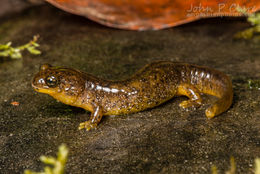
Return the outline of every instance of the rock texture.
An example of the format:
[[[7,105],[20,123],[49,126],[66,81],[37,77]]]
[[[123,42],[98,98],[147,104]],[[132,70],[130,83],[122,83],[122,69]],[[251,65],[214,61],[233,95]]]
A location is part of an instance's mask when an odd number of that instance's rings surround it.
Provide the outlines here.
[[[219,18],[215,19],[209,19],[165,30],[144,32],[124,31],[104,27],[81,17],[71,15],[48,5],[34,8],[5,19],[0,19],[0,43],[12,41],[14,46],[24,44],[36,34],[41,36],[39,41],[41,45],[42,55],[36,56],[25,53],[22,60],[0,59],[0,173],[22,173],[24,169],[40,170],[44,167],[39,160],[39,155],[56,155],[57,147],[64,142],[70,149],[67,172],[75,174],[92,173],[210,173],[211,165],[216,165],[222,173],[229,168],[229,161],[231,156],[235,157],[237,164],[237,173],[252,173],[254,158],[260,155],[260,91],[255,89],[250,90],[247,86],[247,79],[260,79],[260,44],[252,41],[233,41],[233,34],[249,26],[246,22],[236,19]],[[34,92],[31,86],[31,80],[34,73],[38,71],[39,65],[47,62],[54,65],[70,66],[108,79],[121,79],[130,75],[145,64],[155,60],[168,60],[186,62],[204,65],[220,70],[231,76],[235,93],[233,105],[228,111],[213,119],[209,120],[203,114],[207,104],[196,110],[185,111],[179,108],[178,104],[186,98],[180,97],[172,100],[161,106],[139,113],[121,116],[109,116],[104,118],[96,131],[87,132],[77,130],[78,124],[88,118],[89,114],[83,110],[56,102],[52,97]],[[214,101],[214,97],[204,96],[205,103]],[[10,105],[14,101],[20,102],[19,106]]]

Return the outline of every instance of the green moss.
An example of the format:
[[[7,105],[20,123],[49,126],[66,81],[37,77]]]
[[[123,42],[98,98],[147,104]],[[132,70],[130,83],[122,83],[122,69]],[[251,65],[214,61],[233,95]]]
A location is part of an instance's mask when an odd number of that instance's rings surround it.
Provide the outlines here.
[[[41,51],[40,51],[35,48],[41,46],[35,41],[37,41],[39,36],[34,36],[32,40],[28,43],[18,47],[13,47],[11,46],[12,42],[8,42],[7,44],[0,44],[0,57],[11,57],[13,59],[18,59],[22,58],[22,53],[20,53],[24,50],[26,50],[32,54],[36,55],[41,54]]]
[[[59,148],[57,155],[57,158],[51,157],[41,156],[40,159],[42,162],[48,165],[52,165],[54,167],[52,168],[48,166],[47,165],[44,169],[44,172],[34,172],[29,170],[25,170],[24,173],[25,174],[63,174],[65,170],[65,166],[67,161],[68,153],[68,147],[67,149],[66,145],[62,144]]]
[[[250,80],[252,79],[248,80],[248,88],[251,89],[256,89],[260,90],[260,80]]]
[[[230,160],[230,168],[229,170],[224,173],[226,174],[235,174],[236,172],[236,165],[234,157],[231,157]],[[256,158],[255,161],[255,167],[254,174],[260,174],[260,158]],[[212,174],[218,174],[218,171],[216,166],[214,164],[212,167]]]
[[[253,26],[243,31],[239,32],[234,35],[235,38],[250,39],[254,37],[255,35],[259,41],[260,40],[260,36],[257,36],[257,34],[260,34],[260,13],[258,13],[248,14],[245,9],[240,8],[236,9],[241,13],[242,13],[246,16],[248,16],[247,21]]]
[[[260,174],[260,158],[256,158],[255,161],[255,172],[254,170],[255,174]]]

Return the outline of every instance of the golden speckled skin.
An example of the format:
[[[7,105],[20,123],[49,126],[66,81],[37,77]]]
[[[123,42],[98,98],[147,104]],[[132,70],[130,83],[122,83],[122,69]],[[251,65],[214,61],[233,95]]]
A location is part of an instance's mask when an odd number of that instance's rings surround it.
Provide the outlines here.
[[[74,69],[59,67],[53,67],[47,64],[42,65],[39,72],[35,76],[32,82],[32,86],[36,91],[48,94],[60,101],[66,104],[83,108],[91,112],[90,120],[80,124],[79,129],[85,128],[89,130],[96,127],[100,121],[103,115],[117,115],[131,113],[140,111],[154,107],[176,96],[185,95],[190,99],[179,104],[184,108],[197,106],[201,106],[202,100],[200,94],[204,93],[216,96],[220,98],[204,112],[209,119],[227,110],[232,103],[233,93],[231,81],[227,75],[219,71],[205,67],[183,63],[177,63],[166,61],[158,61],[147,65],[140,70],[130,78],[120,81],[111,81],[98,78],[91,75]]]

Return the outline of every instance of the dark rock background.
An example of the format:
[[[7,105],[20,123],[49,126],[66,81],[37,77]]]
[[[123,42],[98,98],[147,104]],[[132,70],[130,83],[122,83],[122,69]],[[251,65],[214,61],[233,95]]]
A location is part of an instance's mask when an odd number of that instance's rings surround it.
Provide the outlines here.
[[[40,171],[44,166],[39,160],[40,155],[56,155],[57,147],[62,143],[66,143],[70,150],[66,173],[80,174],[89,173],[210,173],[211,165],[216,165],[222,173],[230,167],[229,158],[234,155],[237,165],[237,173],[253,173],[254,158],[260,155],[260,119],[260,91],[255,89],[250,90],[247,85],[247,79],[260,79],[260,43],[252,41],[234,40],[233,35],[249,26],[244,19],[232,18],[211,18],[165,30],[140,32],[107,28],[82,17],[72,15],[57,9],[49,5],[44,5],[28,9],[5,18],[0,18],[0,43],[12,41],[14,46],[23,44],[30,40],[33,35],[39,34],[42,54],[38,57],[25,52],[22,60],[12,60],[0,57],[0,173],[9,174],[21,173],[26,169]],[[196,110],[185,111],[179,108],[178,104],[186,98],[182,97],[175,98],[160,106],[143,112],[121,116],[108,116],[103,119],[97,130],[88,132],[84,131],[78,131],[78,124],[88,119],[89,113],[81,109],[59,103],[49,96],[37,93],[31,88],[31,79],[38,70],[40,64],[47,62],[51,64],[73,67],[107,79],[121,79],[127,77],[146,64],[155,60],[168,60],[186,62],[209,66],[225,72],[232,78],[234,89],[234,101],[232,106],[228,111],[213,119],[209,120],[205,117],[204,112],[209,103],[214,101],[214,97],[204,96],[205,105]],[[21,104],[17,106],[11,105],[11,101],[17,101]]]

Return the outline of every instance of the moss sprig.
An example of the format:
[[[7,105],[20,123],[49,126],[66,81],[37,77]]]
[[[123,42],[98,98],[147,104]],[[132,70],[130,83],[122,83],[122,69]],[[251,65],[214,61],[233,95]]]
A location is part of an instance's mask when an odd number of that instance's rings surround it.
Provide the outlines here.
[[[248,14],[246,10],[246,9],[241,8],[237,8],[237,11],[245,15],[246,17],[247,15],[247,21],[253,26],[249,28],[235,34],[234,37],[240,39],[249,39],[253,38],[254,35],[259,34],[260,34],[260,12],[256,13]],[[258,35],[258,39],[260,40],[260,38]]]
[[[256,89],[260,90],[260,80],[250,80],[252,79],[248,80],[248,88],[251,89]]]
[[[230,160],[230,168],[229,170],[224,173],[226,174],[235,174],[236,172],[236,165],[234,157],[231,157]],[[260,174],[260,158],[256,158],[255,161],[254,174]],[[218,171],[216,166],[214,164],[211,169],[211,174],[218,174]]]
[[[28,43],[18,47],[12,47],[12,42],[9,42],[5,44],[0,44],[0,57],[9,57],[13,59],[18,59],[22,58],[22,52],[23,50],[27,50],[29,52],[34,55],[38,55],[41,54],[41,51],[36,48],[40,46],[37,42],[39,35],[35,35],[32,40],[28,42]]]
[[[260,174],[260,158],[256,158],[255,161],[255,172],[254,170],[255,174]]]
[[[42,156],[40,158],[41,161],[46,164],[49,165],[54,166],[52,167],[48,166],[44,167],[44,171],[42,172],[34,172],[29,170],[25,170],[24,173],[25,174],[64,174],[65,170],[65,166],[67,161],[68,155],[68,147],[67,149],[66,145],[62,144],[58,149],[57,158],[52,157]]]

